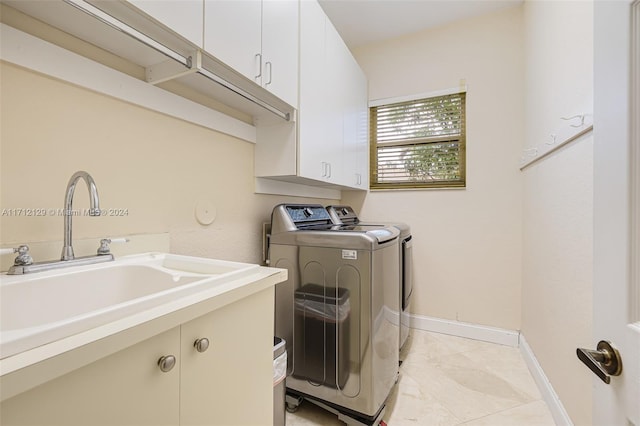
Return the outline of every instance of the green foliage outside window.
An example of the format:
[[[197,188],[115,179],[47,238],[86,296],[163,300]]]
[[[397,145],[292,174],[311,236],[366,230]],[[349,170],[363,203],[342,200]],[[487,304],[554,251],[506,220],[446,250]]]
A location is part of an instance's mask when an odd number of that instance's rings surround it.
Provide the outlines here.
[[[371,107],[371,189],[396,188],[465,187],[465,92],[449,95],[375,107]]]

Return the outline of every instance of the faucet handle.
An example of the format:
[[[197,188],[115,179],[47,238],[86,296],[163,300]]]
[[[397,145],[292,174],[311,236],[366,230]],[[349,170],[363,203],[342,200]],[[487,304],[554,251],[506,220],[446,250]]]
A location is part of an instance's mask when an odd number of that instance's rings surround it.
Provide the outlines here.
[[[98,256],[99,255],[106,255],[111,254],[110,249],[110,244],[113,243],[125,243],[131,241],[127,238],[106,238],[100,240],[100,245],[97,251]]]
[[[0,249],[0,254],[9,254],[18,253],[18,256],[14,260],[14,265],[17,266],[29,265],[33,264],[33,259],[29,252],[29,247],[26,245],[20,245],[19,247],[15,248]]]

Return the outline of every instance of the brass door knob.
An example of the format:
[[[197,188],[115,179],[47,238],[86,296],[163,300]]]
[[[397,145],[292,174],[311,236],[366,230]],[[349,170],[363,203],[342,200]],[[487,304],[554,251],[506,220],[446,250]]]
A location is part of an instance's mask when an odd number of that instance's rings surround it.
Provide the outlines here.
[[[580,348],[576,348],[576,353],[579,359],[586,365],[606,384],[610,384],[610,376],[617,376],[621,374],[622,370],[622,361],[619,352],[610,342],[602,340],[598,344],[596,350],[592,350]]]

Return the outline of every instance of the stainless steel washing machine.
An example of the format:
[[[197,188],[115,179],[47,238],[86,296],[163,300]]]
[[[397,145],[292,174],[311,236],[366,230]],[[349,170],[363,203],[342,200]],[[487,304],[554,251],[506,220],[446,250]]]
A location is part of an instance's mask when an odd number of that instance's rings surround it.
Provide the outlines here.
[[[410,319],[409,308],[413,287],[413,264],[412,248],[413,242],[410,227],[404,223],[392,223],[386,224],[382,222],[364,222],[360,221],[352,207],[345,205],[332,205],[326,207],[332,220],[336,224],[343,224],[347,226],[355,226],[353,225],[378,227],[383,226],[392,226],[398,229],[400,233],[399,250],[399,261],[400,281],[399,290],[400,310],[398,313],[398,320],[400,328],[399,348],[403,347],[410,333]]]
[[[287,343],[288,359],[288,373],[286,384],[288,395],[307,399],[340,415],[364,424],[373,424],[382,417],[386,400],[397,379],[399,326],[392,316],[400,309],[397,294],[399,276],[398,243],[399,231],[395,227],[335,226],[325,208],[320,205],[282,204],[273,209],[268,255],[270,266],[288,269],[288,280],[276,286],[275,334],[284,338]]]

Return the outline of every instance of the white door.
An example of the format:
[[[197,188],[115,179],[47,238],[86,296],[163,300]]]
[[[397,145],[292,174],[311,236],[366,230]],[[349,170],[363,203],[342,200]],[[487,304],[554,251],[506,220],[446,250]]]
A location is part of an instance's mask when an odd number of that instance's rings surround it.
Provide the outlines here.
[[[594,376],[593,425],[640,425],[640,240],[639,236],[640,218],[640,177],[639,135],[640,127],[639,101],[640,69],[637,65],[640,58],[639,30],[640,0],[626,0],[612,1],[596,0],[594,8],[594,263],[594,335],[593,350],[599,340],[609,341],[619,349],[622,362],[621,375],[610,377],[610,385]]]

